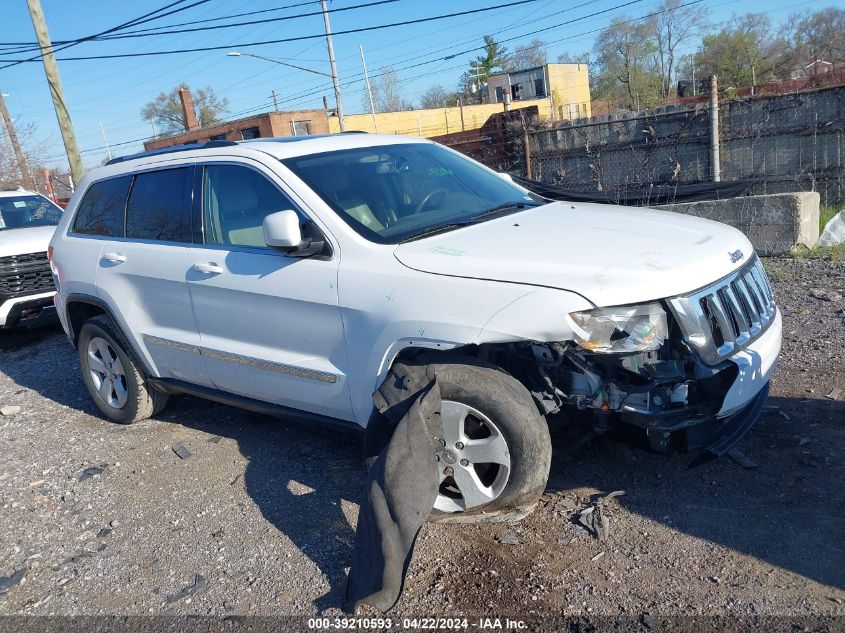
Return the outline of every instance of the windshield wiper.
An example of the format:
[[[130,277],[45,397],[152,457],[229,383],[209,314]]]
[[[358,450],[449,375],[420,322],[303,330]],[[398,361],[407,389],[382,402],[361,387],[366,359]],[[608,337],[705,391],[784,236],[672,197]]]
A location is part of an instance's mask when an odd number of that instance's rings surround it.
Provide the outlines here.
[[[504,211],[513,210],[521,210],[526,208],[539,206],[538,204],[522,202],[523,201],[515,201],[513,202],[509,202],[498,205],[470,217],[467,223],[472,223],[477,222]]]
[[[404,243],[417,240],[422,238],[468,226],[476,223],[475,221],[467,220],[468,221],[454,222],[427,228],[418,233],[415,233],[399,241],[399,243]]]
[[[433,235],[480,223],[486,220],[491,216],[510,210],[520,210],[531,207],[542,206],[538,204],[518,201],[500,204],[479,213],[464,220],[439,225],[425,229],[419,233],[416,233],[398,242],[403,243],[412,241]]]

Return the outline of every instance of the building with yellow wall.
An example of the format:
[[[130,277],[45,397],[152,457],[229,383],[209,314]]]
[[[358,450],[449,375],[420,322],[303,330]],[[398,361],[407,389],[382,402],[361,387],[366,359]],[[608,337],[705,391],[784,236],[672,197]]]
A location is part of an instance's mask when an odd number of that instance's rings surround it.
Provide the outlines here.
[[[372,133],[395,134],[425,137],[431,137],[469,130],[480,129],[493,114],[501,113],[505,109],[505,105],[500,103],[466,105],[455,107],[411,110],[392,112],[344,115],[346,131],[362,131]],[[534,106],[538,106],[541,118],[550,118],[549,99],[523,101],[512,105],[509,109],[516,109]],[[329,126],[332,134],[340,131],[338,118],[329,116]]]
[[[491,97],[491,103],[466,105],[451,107],[378,113],[352,114],[345,116],[345,130],[426,137],[437,137],[458,132],[481,129],[492,115],[508,110],[516,110],[536,106],[541,120],[562,120],[589,117],[591,112],[586,64],[549,64],[545,66],[516,73],[493,75],[489,77],[488,93]],[[203,143],[213,140],[232,140],[328,133],[338,133],[340,129],[338,118],[321,109],[284,112],[272,112],[257,114],[247,118],[216,124],[146,141],[144,148],[150,150],[181,144]],[[509,103],[498,97],[511,93],[512,98]]]
[[[487,81],[487,96],[490,103],[505,103],[509,96],[513,107],[517,107],[526,100],[545,100],[545,107],[540,107],[540,117],[558,120],[571,120],[591,117],[591,112],[588,68],[586,64],[546,64],[546,65],[517,71],[490,75]]]

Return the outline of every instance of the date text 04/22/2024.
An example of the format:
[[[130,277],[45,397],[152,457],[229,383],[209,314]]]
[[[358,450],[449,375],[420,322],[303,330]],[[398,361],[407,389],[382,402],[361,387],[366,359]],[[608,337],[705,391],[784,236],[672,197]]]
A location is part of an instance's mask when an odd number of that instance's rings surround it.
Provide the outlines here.
[[[438,617],[421,617],[417,618],[404,618],[395,620],[391,618],[309,618],[307,628],[318,631],[339,630],[390,630],[395,627],[402,630],[524,630],[528,627],[525,622],[519,619],[501,618],[495,617],[471,619],[463,617],[450,618]]]

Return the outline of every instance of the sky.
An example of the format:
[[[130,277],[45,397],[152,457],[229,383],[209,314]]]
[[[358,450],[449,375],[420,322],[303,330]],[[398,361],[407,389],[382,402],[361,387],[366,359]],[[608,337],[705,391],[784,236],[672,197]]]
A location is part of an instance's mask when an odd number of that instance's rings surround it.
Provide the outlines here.
[[[281,109],[321,108],[324,94],[333,108],[331,79],[247,56],[228,57],[230,49],[262,55],[328,73],[329,67],[325,37],[261,45],[256,42],[325,34],[321,15],[257,24],[250,21],[319,11],[318,1],[278,11],[178,28],[249,22],[244,26],[190,33],[83,43],[57,55],[66,99],[86,168],[96,166],[107,156],[101,125],[114,156],[143,150],[142,141],[154,133],[139,113],[145,104],[184,81],[192,88],[210,87],[228,100],[229,119],[273,109],[271,93],[275,89]],[[482,44],[482,35],[491,33],[511,50],[537,36],[548,42],[549,62],[565,51],[577,54],[591,49],[597,32],[617,16],[636,18],[653,11],[659,0],[536,0],[518,5],[517,0],[399,0],[331,14],[332,30],[336,32],[502,5],[490,11],[403,26],[334,36],[334,46],[346,114],[362,111],[363,85],[359,46],[363,46],[371,78],[387,64],[398,70],[403,96],[417,104],[421,95],[433,84],[456,89],[460,75],[477,52],[461,53]],[[66,170],[67,163],[41,61],[0,69],[0,88],[16,126],[36,125],[36,137],[49,145],[44,164]],[[97,33],[169,4],[168,0],[121,2],[97,0],[41,0],[52,41],[74,39]],[[766,12],[775,24],[794,13],[810,11],[837,4],[839,0],[703,0],[698,6],[714,24],[725,22],[735,13]],[[299,4],[305,0],[209,0],[193,8],[137,27],[163,26]],[[25,0],[4,0],[0,31],[0,44],[35,41],[35,36]],[[61,57],[137,53],[224,45],[222,50],[105,60],[61,61]],[[375,0],[330,0],[331,10],[371,3]],[[33,56],[0,52],[0,60],[17,59]],[[553,27],[539,34],[530,32]]]

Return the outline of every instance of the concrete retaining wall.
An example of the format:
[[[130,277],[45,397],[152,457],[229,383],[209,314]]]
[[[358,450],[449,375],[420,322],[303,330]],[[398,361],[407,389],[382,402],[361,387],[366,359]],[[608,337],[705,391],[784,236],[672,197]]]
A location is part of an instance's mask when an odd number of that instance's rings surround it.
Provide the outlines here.
[[[819,211],[820,197],[818,192],[803,192],[741,197],[729,199],[676,204],[656,207],[662,209],[693,215],[725,223],[741,230],[749,238],[759,255],[780,255],[788,252],[798,245],[814,247],[819,239]]]

